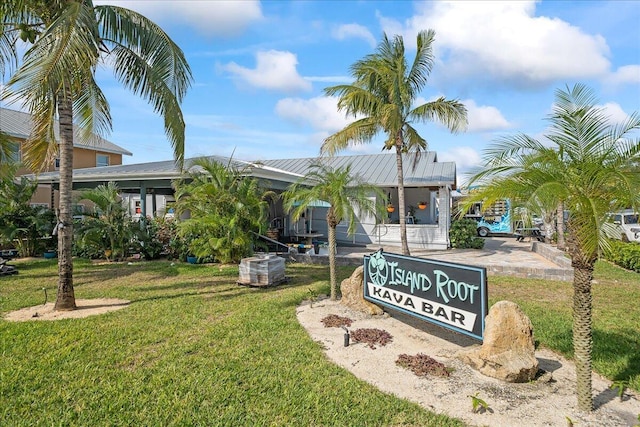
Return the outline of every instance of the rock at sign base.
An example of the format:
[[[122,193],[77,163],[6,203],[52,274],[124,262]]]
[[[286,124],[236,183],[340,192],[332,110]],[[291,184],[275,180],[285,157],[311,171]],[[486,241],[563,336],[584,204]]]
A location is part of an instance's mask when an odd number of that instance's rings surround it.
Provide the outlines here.
[[[483,345],[464,352],[459,355],[460,359],[485,375],[505,381],[517,383],[530,381],[534,379],[538,371],[538,362],[535,356],[535,351],[532,325],[530,320],[515,303],[508,301],[500,301],[492,306],[485,320],[485,331]]]
[[[383,310],[378,306],[364,299],[364,266],[358,266],[350,277],[342,281],[340,288],[342,296],[340,302],[344,305],[356,310],[373,315],[379,315],[383,314]]]

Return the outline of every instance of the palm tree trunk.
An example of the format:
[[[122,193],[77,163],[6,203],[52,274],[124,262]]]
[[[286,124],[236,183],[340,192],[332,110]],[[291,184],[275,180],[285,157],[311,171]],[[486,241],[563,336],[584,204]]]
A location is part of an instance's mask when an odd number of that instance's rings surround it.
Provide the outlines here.
[[[333,302],[337,300],[337,283],[336,260],[336,225],[338,224],[329,223],[328,233],[329,257],[330,279],[330,284],[331,288],[330,293],[330,298]]]
[[[400,234],[402,250],[403,255],[410,255],[407,239],[407,235],[405,217],[405,199],[404,184],[403,171],[402,150],[402,146],[397,143],[396,146],[397,173],[398,181],[398,199]]]
[[[582,411],[589,412],[593,410],[592,387],[592,348],[593,344],[592,335],[592,301],[591,284],[593,277],[593,265],[574,262],[574,277],[573,286],[574,290],[573,305],[573,333],[574,355],[576,370],[576,388],[578,404],[578,408]]]
[[[560,201],[557,208],[557,215],[556,219],[557,227],[556,234],[557,232],[557,248],[561,250],[565,250],[566,245],[565,241],[564,230],[564,202]]]
[[[58,219],[60,226],[58,230],[58,246],[59,250],[58,269],[59,279],[56,302],[55,303],[54,310],[66,311],[76,309],[73,281],[72,243],[73,233],[72,208],[72,183],[73,161],[73,110],[70,95],[66,93],[62,93],[58,103],[60,142],[59,146],[60,168],[59,208]]]

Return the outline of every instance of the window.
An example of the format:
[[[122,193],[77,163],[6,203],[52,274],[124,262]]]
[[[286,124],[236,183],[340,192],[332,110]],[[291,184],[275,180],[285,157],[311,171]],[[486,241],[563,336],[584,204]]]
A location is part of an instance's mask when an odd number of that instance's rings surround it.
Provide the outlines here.
[[[61,159],[57,158],[55,160],[55,169],[59,169],[60,167],[60,160]]]
[[[99,167],[105,166],[109,166],[109,156],[107,155],[97,154],[96,157],[96,166]]]

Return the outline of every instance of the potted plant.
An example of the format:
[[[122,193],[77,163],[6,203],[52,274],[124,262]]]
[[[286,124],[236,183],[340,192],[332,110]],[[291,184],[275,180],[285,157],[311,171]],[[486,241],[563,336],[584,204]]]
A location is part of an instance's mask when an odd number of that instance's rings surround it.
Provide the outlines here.
[[[394,208],[393,204],[389,203],[386,208],[387,212],[390,213],[394,212],[395,210],[395,206]]]
[[[422,210],[426,209],[427,205],[427,202],[425,201],[421,201],[418,203],[418,207],[421,211]]]
[[[44,258],[47,259],[52,259],[56,257],[57,255],[57,254],[56,250],[52,249],[47,249],[43,254]]]

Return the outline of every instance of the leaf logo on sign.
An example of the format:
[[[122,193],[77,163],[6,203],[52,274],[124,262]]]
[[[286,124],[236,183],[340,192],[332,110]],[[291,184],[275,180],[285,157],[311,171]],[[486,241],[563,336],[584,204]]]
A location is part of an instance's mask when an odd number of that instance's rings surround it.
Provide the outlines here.
[[[388,265],[385,258],[382,253],[382,248],[370,256],[368,264],[368,275],[370,280],[374,285],[379,286],[383,286],[387,283],[389,272]]]

